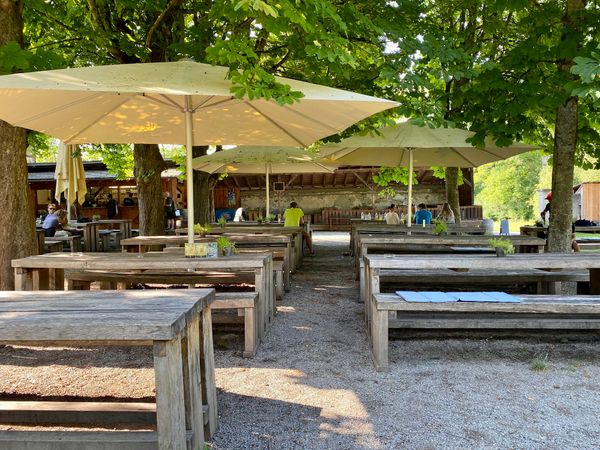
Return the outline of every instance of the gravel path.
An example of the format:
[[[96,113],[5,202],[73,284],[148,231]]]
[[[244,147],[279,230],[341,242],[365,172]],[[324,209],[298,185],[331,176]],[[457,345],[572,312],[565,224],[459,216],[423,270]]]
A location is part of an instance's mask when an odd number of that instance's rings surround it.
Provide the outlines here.
[[[315,233],[316,258],[305,258],[305,264],[293,277],[293,289],[278,308],[277,318],[254,359],[239,358],[239,350],[216,351],[220,427],[211,445],[216,449],[453,449],[457,448],[572,449],[594,449],[600,447],[600,375],[599,352],[596,342],[573,342],[565,340],[546,343],[533,340],[487,339],[413,339],[392,341],[390,347],[391,372],[382,374],[374,371],[362,319],[362,305],[356,303],[358,287],[352,276],[351,258],[343,256],[348,244],[347,233],[323,233]],[[533,370],[532,363],[536,358],[546,362],[547,370]]]

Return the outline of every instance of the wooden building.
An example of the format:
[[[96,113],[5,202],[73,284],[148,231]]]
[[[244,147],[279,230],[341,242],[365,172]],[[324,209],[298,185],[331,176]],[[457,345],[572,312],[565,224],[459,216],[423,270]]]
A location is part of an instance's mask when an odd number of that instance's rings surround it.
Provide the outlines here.
[[[90,218],[95,215],[99,215],[103,219],[107,218],[106,202],[109,192],[117,202],[119,211],[117,218],[122,219],[131,219],[134,228],[139,227],[139,213],[137,205],[137,186],[134,178],[123,180],[117,180],[115,175],[109,173],[104,163],[97,161],[84,162],[88,195],[91,206],[82,207],[83,199],[79,200],[77,207],[78,217],[86,217]],[[28,179],[33,201],[33,208],[32,215],[38,216],[45,213],[49,202],[56,201],[54,196],[56,184],[54,163],[29,163],[28,168]],[[162,173],[162,190],[170,192],[175,199],[182,205],[185,201],[185,187],[178,179],[179,172],[175,169],[176,165],[170,161],[166,161],[169,168]],[[123,200],[132,193],[135,206],[123,206]],[[63,196],[61,203],[62,207],[66,209],[66,203]]]

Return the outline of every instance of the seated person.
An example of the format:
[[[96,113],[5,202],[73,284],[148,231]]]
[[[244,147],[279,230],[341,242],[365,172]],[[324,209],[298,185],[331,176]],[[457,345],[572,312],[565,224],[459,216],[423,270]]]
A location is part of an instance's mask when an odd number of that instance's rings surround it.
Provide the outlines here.
[[[296,202],[291,202],[290,207],[285,210],[283,216],[285,221],[284,223],[284,227],[298,227],[302,224],[304,224],[304,213],[298,206]],[[315,255],[312,246],[312,241],[310,236],[307,232],[303,230],[302,233],[303,238],[306,242],[308,248],[311,255]]]
[[[432,216],[431,212],[426,209],[426,205],[423,203],[421,203],[417,205],[417,210],[415,214],[415,223],[418,224],[430,224]]]
[[[445,202],[442,207],[442,209],[440,213],[436,218],[436,220],[442,221],[448,224],[455,224],[455,217],[453,212],[450,206],[447,202]]]
[[[60,210],[56,211],[56,215],[58,219],[59,225],[56,229],[56,233],[55,236],[68,236],[73,235],[82,236],[84,231],[79,229],[70,227],[68,217],[66,210]]]
[[[134,206],[135,204],[135,202],[133,198],[133,193],[129,193],[127,197],[123,200],[123,205],[126,206]]]
[[[42,227],[44,231],[44,235],[47,237],[51,237],[55,235],[56,230],[59,226],[59,222],[58,218],[56,214],[56,205],[53,203],[49,203],[47,209],[48,213],[43,220]]]
[[[241,222],[245,221],[244,212],[244,211],[243,207],[240,207],[236,209],[235,214],[233,220],[233,222]]]
[[[386,224],[397,225],[401,224],[401,220],[398,214],[395,210],[395,206],[393,203],[388,209],[384,216],[384,220],[386,221]]]

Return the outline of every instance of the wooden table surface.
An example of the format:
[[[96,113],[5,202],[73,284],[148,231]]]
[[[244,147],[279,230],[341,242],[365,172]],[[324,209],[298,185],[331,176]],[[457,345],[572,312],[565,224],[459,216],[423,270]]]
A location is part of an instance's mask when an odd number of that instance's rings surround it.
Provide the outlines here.
[[[414,253],[418,253],[421,246],[424,253],[428,247],[446,249],[450,252],[450,247],[477,247],[488,248],[490,239],[497,236],[475,235],[408,235],[386,234],[359,234],[354,258],[356,270],[360,270],[360,264],[362,256],[367,254],[372,250],[384,250],[389,253],[400,252],[407,253],[411,250],[415,250]],[[540,238],[529,236],[512,235],[514,236],[503,236],[515,246],[518,253],[538,253],[543,251],[546,241]]]
[[[586,253],[530,253],[526,254],[517,254],[500,257],[489,255],[460,255],[460,256],[444,254],[428,255],[363,255],[364,268],[361,272],[361,282],[364,286],[365,299],[369,300],[372,294],[379,292],[378,285],[379,271],[383,269],[415,269],[415,276],[418,276],[418,269],[443,269],[460,270],[477,269],[522,270],[538,269],[547,270],[561,270],[584,269],[589,270],[590,288],[590,294],[600,295],[600,254]]]
[[[259,296],[258,307],[263,319],[263,326],[259,327],[261,338],[274,318],[275,306],[275,286],[273,282],[273,259],[271,253],[252,253],[240,254],[229,257],[207,258],[186,258],[182,255],[161,252],[147,253],[85,253],[73,255],[65,252],[33,256],[11,260],[15,273],[15,290],[64,290],[64,269],[87,270],[97,270],[113,272],[144,271],[214,271],[254,271],[255,289]]]
[[[216,421],[216,394],[210,325],[210,304],[214,298],[214,289],[193,290],[180,290],[68,292],[0,292],[0,343],[11,343],[41,346],[67,345],[152,345],[154,349],[154,363],[156,386],[157,443],[159,448],[186,450],[189,438],[192,448],[204,448],[204,428],[202,391],[207,392],[208,411]],[[148,432],[125,433],[120,449],[124,442],[146,442]],[[19,432],[7,431],[0,436],[0,445],[19,442]],[[108,432],[94,432],[96,442],[105,442],[108,449],[115,438]],[[48,440],[56,439],[56,446],[68,433],[39,432]],[[200,325],[203,313],[208,324]],[[76,432],[71,432],[71,438],[77,440]]]
[[[95,252],[99,250],[98,239],[100,229],[105,228],[112,228],[113,225],[118,225],[121,233],[121,238],[129,238],[131,235],[132,219],[112,219],[110,220],[101,220],[89,222],[71,222],[69,225],[73,227],[83,229],[84,248],[86,252]]]

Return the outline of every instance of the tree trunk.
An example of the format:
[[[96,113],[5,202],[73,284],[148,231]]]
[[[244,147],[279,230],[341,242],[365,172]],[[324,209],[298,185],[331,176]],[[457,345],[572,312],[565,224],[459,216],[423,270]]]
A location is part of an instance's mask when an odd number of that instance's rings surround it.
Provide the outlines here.
[[[206,224],[211,221],[210,206],[210,188],[209,183],[211,175],[205,172],[195,170],[193,174],[194,194],[194,223]],[[194,146],[192,149],[192,154],[194,158],[206,155],[208,148],[207,146]]]
[[[553,157],[552,184],[552,196],[549,227],[548,248],[549,252],[566,252],[571,250],[572,220],[572,191],[574,175],[574,163],[577,140],[578,118],[578,97],[569,97],[557,109],[555,121],[555,131]],[[563,30],[561,39],[564,45],[572,48],[570,54],[575,55],[577,49],[583,42],[585,35],[581,29],[581,18],[579,13],[585,9],[586,0],[568,0],[566,4],[566,11],[562,20]],[[572,77],[570,71],[572,64],[572,59],[563,59],[557,64],[558,70],[564,74],[567,79]]]
[[[140,228],[140,234],[148,236],[153,235],[160,235],[164,234],[166,217],[164,207],[165,199],[162,190],[161,177],[161,173],[166,167],[165,163],[156,144],[136,144],[134,147],[134,159],[135,163],[134,172],[138,189],[139,203],[138,201]]]
[[[0,166],[3,172],[3,178],[0,184],[0,195],[5,205],[3,212],[3,218],[0,222],[0,235],[2,239],[0,243],[0,290],[14,290],[14,273],[10,263],[12,259],[29,256],[37,253],[37,248],[33,210],[28,181],[28,173],[26,157],[26,130],[14,127],[0,120]],[[12,41],[22,44],[23,40],[22,1],[8,1],[0,0],[0,46]]]
[[[551,205],[548,244],[548,251],[553,252],[566,252],[571,250],[572,220],[572,203],[574,171],[574,158],[577,139],[577,111],[578,102],[577,97],[570,97],[566,102],[558,107],[556,116],[552,176],[552,198]]]
[[[446,200],[449,204],[455,216],[456,223],[459,224],[461,223],[461,219],[458,187],[459,171],[461,169],[454,167],[446,167],[445,172],[445,178]]]

